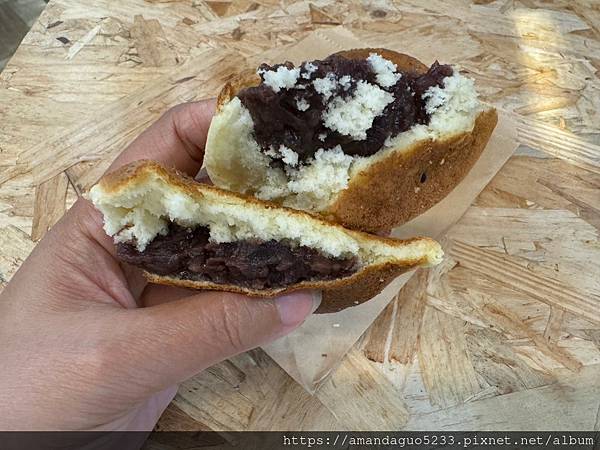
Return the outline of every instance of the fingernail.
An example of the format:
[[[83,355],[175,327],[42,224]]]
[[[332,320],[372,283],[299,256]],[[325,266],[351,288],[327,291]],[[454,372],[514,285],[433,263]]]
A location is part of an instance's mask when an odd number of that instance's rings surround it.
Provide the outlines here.
[[[298,292],[294,292],[276,299],[276,302],[281,321],[284,326],[295,326],[301,323],[311,314],[317,309],[321,301],[321,295],[319,291],[300,291]]]

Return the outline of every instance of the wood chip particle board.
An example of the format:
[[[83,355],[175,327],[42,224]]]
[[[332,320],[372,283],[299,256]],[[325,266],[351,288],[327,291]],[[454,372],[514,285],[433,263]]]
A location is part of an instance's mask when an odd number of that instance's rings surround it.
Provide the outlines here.
[[[483,99],[512,115],[518,126],[518,138],[525,146],[508,161],[449,235],[447,261],[402,291],[314,397],[303,391],[265,354],[258,350],[226,361],[186,382],[159,425],[166,429],[228,430],[273,429],[591,429],[597,425],[600,358],[599,242],[600,218],[600,103],[598,9],[593,0],[579,2],[530,0],[518,2],[413,1],[395,2],[273,1],[110,1],[51,0],[0,76],[0,286],[4,286],[35,245],[30,236],[40,238],[76,196],[92,184],[121,149],[169,107],[178,103],[215,95],[226,78],[246,62],[253,65],[317,29],[349,31],[366,46],[404,50],[431,64],[436,58],[457,64],[477,82]]]

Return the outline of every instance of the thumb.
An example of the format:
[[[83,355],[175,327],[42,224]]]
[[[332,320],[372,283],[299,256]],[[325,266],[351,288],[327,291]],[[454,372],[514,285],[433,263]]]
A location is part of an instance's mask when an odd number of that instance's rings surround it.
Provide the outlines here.
[[[185,299],[146,308],[125,311],[124,318],[127,323],[120,326],[127,330],[127,343],[133,375],[148,392],[156,392],[190,377],[224,359],[270,342],[290,332],[301,324],[320,304],[320,292],[299,291],[274,299],[258,299],[230,293],[204,292]]]

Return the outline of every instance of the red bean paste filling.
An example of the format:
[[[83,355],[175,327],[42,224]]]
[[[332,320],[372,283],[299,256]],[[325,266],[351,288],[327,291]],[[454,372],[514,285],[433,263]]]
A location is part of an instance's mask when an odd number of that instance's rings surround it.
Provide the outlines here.
[[[351,275],[358,270],[358,261],[356,257],[346,258],[332,258],[324,255],[318,251],[304,246],[292,247],[286,243],[273,240],[263,242],[256,240],[245,240],[228,243],[209,243],[209,231],[207,227],[188,228],[172,223],[166,236],[158,236],[140,253],[132,243],[121,243],[117,245],[117,253],[119,260],[144,269],[151,273],[163,276],[167,275],[193,281],[209,281],[219,284],[230,284],[251,289],[264,289],[284,287],[304,281],[318,281],[335,279]]]
[[[312,73],[308,72],[304,62],[300,67],[300,75],[295,87],[291,89],[281,89],[276,94],[270,86],[263,83],[255,87],[251,87],[241,90],[237,95],[242,103],[249,111],[254,123],[254,136],[263,152],[268,151],[271,146],[276,149],[283,145],[297,152],[299,161],[303,162],[311,158],[319,148],[329,149],[340,145],[344,153],[349,155],[366,156],[372,155],[381,149],[386,139],[409,129],[416,124],[429,124],[430,117],[425,108],[426,101],[421,96],[432,86],[444,87],[443,79],[454,74],[450,65],[441,65],[436,61],[426,73],[420,75],[414,72],[396,71],[402,75],[395,85],[388,87],[379,86],[376,81],[376,76],[366,59],[348,59],[334,54],[323,60],[311,61],[317,68]],[[346,75],[352,78],[350,89],[344,90],[340,84],[332,94],[331,99],[338,95],[344,98],[352,96],[359,80],[364,80],[394,95],[394,99],[374,121],[364,140],[355,140],[351,137],[326,128],[322,122],[322,115],[328,104],[315,89],[312,82],[318,78],[325,78],[328,73],[334,73],[338,79]],[[258,72],[276,70],[282,66],[292,70],[295,66],[290,62],[270,66],[262,63]],[[305,111],[299,111],[296,102],[303,99],[311,106]],[[282,156],[273,157],[273,166],[283,166]],[[321,134],[326,136],[324,140],[318,139]]]

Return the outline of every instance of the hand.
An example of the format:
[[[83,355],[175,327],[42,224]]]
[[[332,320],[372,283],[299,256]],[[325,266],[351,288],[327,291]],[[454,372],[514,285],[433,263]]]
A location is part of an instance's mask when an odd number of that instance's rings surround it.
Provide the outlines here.
[[[111,239],[102,230],[102,216],[87,200],[79,199],[56,226],[49,231],[0,295],[0,429],[121,430],[151,430],[175,394],[178,383],[231,356],[272,341],[296,328],[318,305],[317,296],[305,291],[273,300],[254,299],[230,293],[204,292],[147,284],[136,269],[119,265]],[[192,175],[200,170],[207,130],[214,111],[214,101],[176,106],[136,139],[115,161],[110,170],[137,159],[153,159]]]

